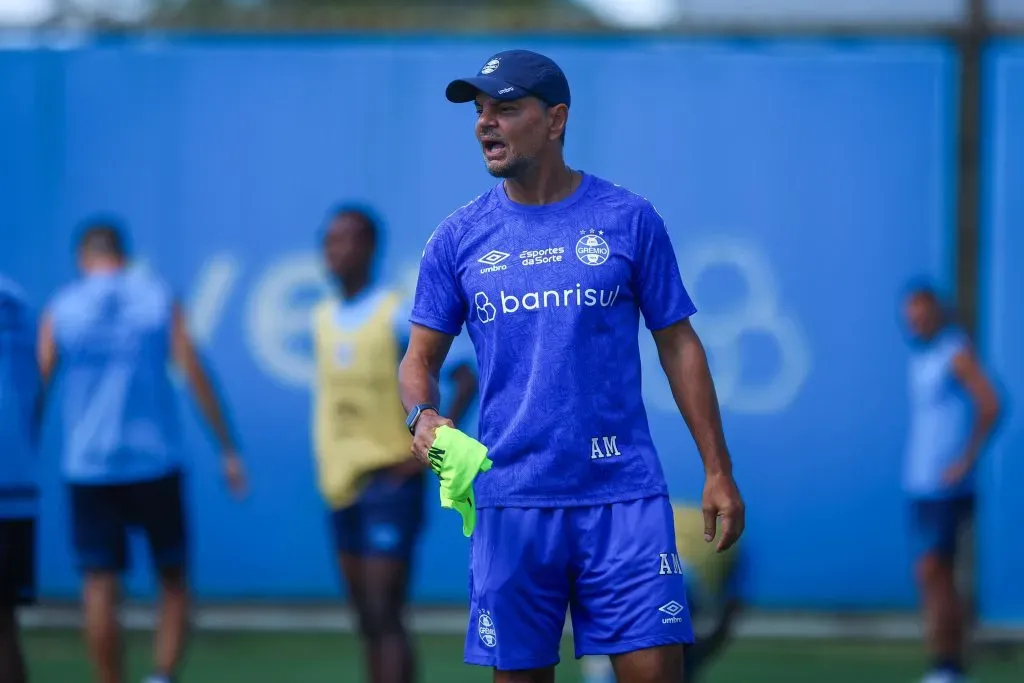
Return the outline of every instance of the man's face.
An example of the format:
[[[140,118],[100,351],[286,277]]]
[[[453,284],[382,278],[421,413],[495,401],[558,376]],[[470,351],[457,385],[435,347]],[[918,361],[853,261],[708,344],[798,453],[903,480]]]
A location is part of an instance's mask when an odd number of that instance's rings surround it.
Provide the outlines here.
[[[913,335],[918,338],[927,340],[934,336],[940,327],[940,311],[937,303],[929,297],[921,295],[913,295],[907,299],[905,307],[905,316],[908,327]]]
[[[361,216],[353,214],[341,214],[331,220],[324,238],[324,257],[326,267],[331,274],[342,280],[364,272],[369,268],[373,254],[373,242],[370,231]]]
[[[477,113],[476,134],[481,143],[487,171],[493,176],[503,178],[517,177],[532,166],[550,138],[551,123],[546,106],[535,97],[527,97],[512,101],[498,101],[482,93],[477,96],[475,104]]]

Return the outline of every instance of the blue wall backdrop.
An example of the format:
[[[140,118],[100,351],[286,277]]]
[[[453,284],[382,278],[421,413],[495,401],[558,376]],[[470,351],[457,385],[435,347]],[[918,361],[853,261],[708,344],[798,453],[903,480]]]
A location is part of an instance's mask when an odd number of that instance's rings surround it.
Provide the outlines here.
[[[712,358],[738,475],[749,504],[750,599],[764,607],[895,607],[913,604],[899,483],[905,416],[905,355],[895,296],[908,277],[925,273],[943,279],[949,270],[954,56],[945,46],[929,43],[643,41],[526,41],[560,61],[575,89],[566,153],[571,164],[621,183],[652,199],[670,225],[685,278],[702,311],[695,320]],[[387,277],[406,284],[415,274],[422,246],[437,222],[490,185],[472,135],[473,109],[447,104],[442,91],[449,78],[473,73],[503,40],[426,40],[274,42],[244,40],[106,43],[61,51],[0,52],[0,144],[5,248],[0,267],[25,283],[41,302],[73,273],[68,243],[74,223],[90,211],[114,210],[129,220],[138,254],[181,289],[194,325],[230,397],[253,475],[253,495],[241,504],[230,501],[217,475],[215,455],[196,423],[189,426],[190,490],[197,543],[196,584],[203,598],[318,598],[338,593],[308,449],[308,307],[323,287],[313,237],[325,207],[341,197],[376,203],[389,221]],[[661,375],[652,345],[643,332],[650,420],[676,497],[697,499],[702,485],[698,457]],[[467,551],[457,519],[432,510],[414,591],[421,601],[464,601]],[[70,596],[78,587],[67,550],[64,499],[54,477],[57,444],[49,438],[41,567],[44,592]],[[140,561],[130,577],[133,591],[149,590],[148,568]]]
[[[982,324],[983,349],[1008,398],[1024,396],[1024,309],[1019,301],[1024,288],[1024,273],[1019,265],[1024,259],[1024,83],[1024,44],[999,44],[989,51],[987,65],[988,72],[986,157],[987,195],[983,237]],[[991,621],[1024,623],[1024,585],[1019,578],[1024,575],[1024,535],[1020,531],[1019,520],[1024,519],[1024,497],[1020,494],[1024,476],[1024,434],[1019,405],[1010,404],[1001,430],[985,463],[979,523],[981,598],[982,611]]]

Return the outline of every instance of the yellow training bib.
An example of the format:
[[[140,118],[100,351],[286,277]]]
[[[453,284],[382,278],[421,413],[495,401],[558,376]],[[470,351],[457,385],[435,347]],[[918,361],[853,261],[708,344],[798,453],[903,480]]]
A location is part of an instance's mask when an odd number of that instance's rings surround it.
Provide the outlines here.
[[[313,436],[321,495],[333,509],[350,505],[359,494],[365,475],[373,471],[400,463],[410,457],[411,438],[404,424],[405,412],[401,404],[398,386],[399,343],[394,332],[394,318],[401,302],[398,293],[385,292],[377,295],[373,312],[364,323],[352,329],[341,328],[335,317],[340,303],[333,298],[319,304],[314,310],[314,331],[316,366],[315,411],[313,422]]]

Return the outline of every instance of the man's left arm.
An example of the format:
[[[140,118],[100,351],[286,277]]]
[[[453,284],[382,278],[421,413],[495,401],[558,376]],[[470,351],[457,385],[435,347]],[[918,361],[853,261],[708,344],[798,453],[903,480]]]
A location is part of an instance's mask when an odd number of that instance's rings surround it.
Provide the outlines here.
[[[965,345],[955,355],[952,362],[953,373],[971,398],[974,408],[974,421],[962,456],[946,475],[947,483],[954,484],[963,479],[975,466],[986,443],[997,423],[1001,410],[997,393],[975,354],[969,346]]]
[[[445,359],[443,370],[453,385],[454,390],[450,403],[444,412],[459,429],[461,425],[478,392],[478,378],[476,372],[472,346],[468,340],[468,331],[455,338]],[[399,340],[403,355],[408,347],[412,326],[410,319],[412,311],[412,301],[404,302],[397,311],[393,323],[396,336]]]
[[[718,401],[703,345],[688,319],[652,332],[658,351],[660,360],[676,403],[693,437],[704,464],[705,480],[703,507],[705,522],[705,539],[709,542],[715,538],[718,517],[722,517],[722,534],[718,544],[719,551],[724,551],[733,545],[742,533],[745,525],[745,509],[733,476],[732,462],[726,445]]]
[[[705,485],[702,505],[705,523],[705,538],[709,543],[717,536],[717,518],[722,517],[722,533],[718,543],[718,551],[730,548],[742,534],[745,524],[745,507],[733,477],[732,462],[725,441],[718,401],[703,345],[689,321],[696,309],[683,284],[672,244],[663,220],[651,206],[640,215],[637,232],[637,249],[634,261],[637,296],[646,325],[651,331],[675,401],[693,437],[704,464]]]

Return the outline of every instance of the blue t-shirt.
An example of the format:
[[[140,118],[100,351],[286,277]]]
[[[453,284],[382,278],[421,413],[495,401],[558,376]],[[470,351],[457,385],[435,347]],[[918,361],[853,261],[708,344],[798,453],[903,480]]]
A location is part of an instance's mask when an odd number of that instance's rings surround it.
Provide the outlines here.
[[[71,482],[88,484],[121,483],[154,479],[171,473],[180,467],[179,430],[176,395],[170,374],[173,298],[171,291],[157,278],[136,268],[94,275],[76,281],[59,292],[49,309],[58,356],[57,375],[63,430],[63,472]]]
[[[36,337],[36,317],[22,290],[10,280],[0,276],[0,518],[26,518],[36,515],[38,506],[37,436],[34,421],[35,404],[40,387],[40,377],[35,353]]]
[[[638,326],[641,313],[649,330],[661,329],[690,317],[696,310],[682,283],[674,252],[662,218],[645,198],[587,174],[573,195],[555,204],[530,206],[513,203],[500,184],[450,216],[434,231],[424,250],[411,321],[456,336],[465,322],[476,352],[480,386],[480,440],[488,447],[495,466],[475,481],[478,507],[559,507],[602,504],[637,499],[668,492],[652,439],[642,398]]]
[[[924,498],[954,497],[971,493],[974,487],[974,474],[969,474],[958,486],[950,487],[942,481],[943,473],[964,455],[974,416],[971,401],[953,371],[953,359],[968,346],[967,336],[960,330],[951,326],[928,342],[915,347],[912,351],[909,366],[910,427],[907,445],[904,476],[904,488],[910,496]]]

